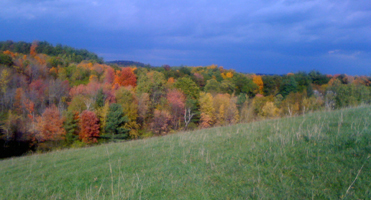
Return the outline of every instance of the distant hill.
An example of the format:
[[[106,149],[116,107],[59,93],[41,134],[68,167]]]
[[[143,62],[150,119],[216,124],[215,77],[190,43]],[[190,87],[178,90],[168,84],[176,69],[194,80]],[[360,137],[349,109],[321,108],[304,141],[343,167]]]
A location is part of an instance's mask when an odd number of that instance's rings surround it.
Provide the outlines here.
[[[116,64],[116,65],[125,67],[130,66],[145,67],[154,67],[149,64],[145,64],[140,62],[132,61],[121,60],[117,60],[115,61],[109,61],[105,63],[108,64]]]
[[[55,46],[45,41],[37,41],[33,43],[29,43],[23,41],[15,42],[9,40],[7,41],[0,41],[0,52],[6,51],[8,50],[15,53],[30,54],[30,50],[32,45],[34,44],[35,46],[36,53],[40,53],[45,54],[51,56],[58,56],[63,57],[68,60],[72,62],[79,63],[84,60],[88,60],[100,63],[103,63],[103,59],[96,54],[85,49],[76,49],[72,47],[64,45],[59,44],[55,45]]]

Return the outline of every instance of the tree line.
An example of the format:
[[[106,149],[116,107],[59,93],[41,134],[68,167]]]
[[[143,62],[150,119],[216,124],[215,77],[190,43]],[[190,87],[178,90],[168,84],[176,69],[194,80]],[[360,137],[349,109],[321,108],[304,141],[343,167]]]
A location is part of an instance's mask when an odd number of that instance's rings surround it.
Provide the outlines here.
[[[367,76],[329,75],[322,74],[318,71],[290,73],[283,75],[260,75],[239,73],[216,65],[190,67],[186,66],[172,67],[165,65],[161,67],[139,66],[121,67],[116,64],[104,64],[95,60],[87,59],[77,62],[68,58],[65,54],[47,54],[37,51],[39,43],[34,42],[28,52],[13,52],[11,48],[5,50],[0,53],[0,130],[2,157],[8,156],[15,152],[23,153],[24,151],[35,150],[43,151],[66,147],[76,147],[109,141],[120,141],[168,134],[180,130],[188,130],[241,123],[286,116],[293,116],[321,109],[332,109],[370,103],[370,86],[371,78]]]

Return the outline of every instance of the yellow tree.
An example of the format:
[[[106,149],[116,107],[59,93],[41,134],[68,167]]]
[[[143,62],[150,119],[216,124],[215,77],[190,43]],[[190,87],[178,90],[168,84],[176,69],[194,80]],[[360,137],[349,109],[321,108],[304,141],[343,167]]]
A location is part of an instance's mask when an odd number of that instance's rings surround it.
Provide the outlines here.
[[[217,94],[214,98],[213,104],[215,112],[215,123],[218,125],[224,125],[226,117],[227,111],[228,106],[229,108],[230,95],[228,94]]]
[[[229,101],[229,104],[227,109],[226,110],[225,117],[226,123],[230,124],[234,124],[238,122],[239,120],[239,114],[237,106],[237,97],[231,97]]]
[[[261,76],[253,75],[253,81],[258,87],[259,93],[262,94],[263,92],[263,88],[264,84]]]
[[[267,101],[262,108],[262,112],[261,113],[262,117],[269,118],[273,118],[278,116],[279,114],[279,109],[275,106],[273,102]]]
[[[2,92],[5,94],[7,89],[7,85],[10,80],[9,78],[10,74],[8,70],[4,69],[1,73],[0,79],[0,83],[1,91]]]
[[[214,120],[214,114],[215,110],[213,106],[213,97],[210,93],[206,93],[202,92],[200,94],[199,102],[200,106],[201,118],[201,127],[205,128],[210,126],[213,124]]]

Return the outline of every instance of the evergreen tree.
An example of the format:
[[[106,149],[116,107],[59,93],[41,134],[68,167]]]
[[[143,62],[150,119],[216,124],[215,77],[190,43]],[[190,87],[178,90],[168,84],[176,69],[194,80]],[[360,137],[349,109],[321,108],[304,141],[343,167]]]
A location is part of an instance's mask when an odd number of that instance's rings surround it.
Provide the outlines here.
[[[101,87],[98,91],[96,99],[96,106],[99,107],[103,107],[105,102],[105,95],[102,88]]]
[[[292,92],[294,92],[294,93],[298,91],[298,85],[294,78],[291,76],[288,77],[282,81],[281,88],[280,86],[280,91],[279,93],[284,97],[285,97]]]
[[[124,128],[125,124],[129,121],[128,117],[124,115],[123,109],[121,105],[119,104],[111,104],[109,110],[106,121],[106,125],[105,129],[106,133],[110,135],[111,140],[118,139],[126,139],[128,136],[129,129]]]
[[[67,115],[66,120],[64,124],[65,132],[66,130],[65,140],[68,145],[73,143],[76,139],[78,139],[79,116],[78,112],[67,112]]]

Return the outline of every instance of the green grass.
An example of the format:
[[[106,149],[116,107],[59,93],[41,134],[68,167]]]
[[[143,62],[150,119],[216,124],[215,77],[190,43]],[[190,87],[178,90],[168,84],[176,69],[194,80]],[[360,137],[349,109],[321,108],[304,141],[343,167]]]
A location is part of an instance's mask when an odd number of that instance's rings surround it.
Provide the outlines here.
[[[72,149],[8,159],[0,161],[0,199],[250,199],[371,199],[371,159],[368,159],[371,153],[371,107],[359,107],[329,112],[319,112],[298,117],[264,121],[225,127],[220,127],[122,143],[115,143],[87,148]]]

